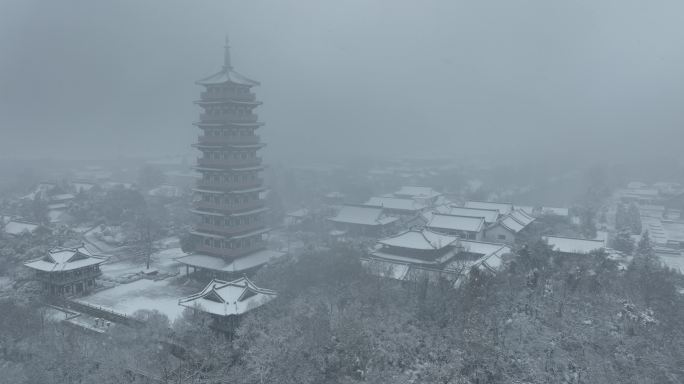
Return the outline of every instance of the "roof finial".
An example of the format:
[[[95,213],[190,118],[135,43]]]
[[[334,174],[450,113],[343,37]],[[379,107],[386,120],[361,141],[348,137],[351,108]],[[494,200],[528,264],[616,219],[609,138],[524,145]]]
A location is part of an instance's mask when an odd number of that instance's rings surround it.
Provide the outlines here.
[[[230,53],[229,38],[227,34],[226,33],[225,42],[224,50],[225,48],[224,57],[224,69],[232,69]]]

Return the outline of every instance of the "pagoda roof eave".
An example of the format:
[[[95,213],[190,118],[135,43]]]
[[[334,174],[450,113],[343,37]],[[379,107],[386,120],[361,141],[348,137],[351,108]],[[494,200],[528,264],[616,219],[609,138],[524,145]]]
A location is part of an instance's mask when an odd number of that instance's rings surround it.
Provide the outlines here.
[[[202,126],[220,127],[227,126],[250,127],[259,127],[265,125],[265,123],[257,121],[258,122],[204,122],[199,121],[191,124],[199,127]]]
[[[195,143],[190,145],[195,148],[232,148],[241,149],[262,148],[266,146],[266,143],[248,144],[211,144]]]
[[[252,80],[228,67],[224,67],[222,70],[214,74],[201,79],[195,82],[196,84],[205,86],[212,85],[217,85],[229,83],[251,87],[260,85],[259,81]]]
[[[264,104],[260,101],[255,100],[253,101],[241,100],[226,98],[227,99],[205,100],[197,100],[193,102],[198,105],[207,104],[225,104],[229,103],[236,104],[251,105],[258,106]]]

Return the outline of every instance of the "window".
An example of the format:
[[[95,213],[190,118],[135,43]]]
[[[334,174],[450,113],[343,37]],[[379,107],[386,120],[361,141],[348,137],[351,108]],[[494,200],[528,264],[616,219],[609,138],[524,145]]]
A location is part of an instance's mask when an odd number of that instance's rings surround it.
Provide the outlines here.
[[[500,240],[506,240],[506,236],[501,234],[496,237]]]

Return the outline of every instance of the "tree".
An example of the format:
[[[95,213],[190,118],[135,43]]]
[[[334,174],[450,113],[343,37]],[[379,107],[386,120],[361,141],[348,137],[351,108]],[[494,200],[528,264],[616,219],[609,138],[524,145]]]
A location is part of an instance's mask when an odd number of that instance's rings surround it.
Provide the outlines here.
[[[613,248],[617,250],[627,254],[631,254],[634,250],[634,243],[629,232],[624,228],[618,232],[613,242]]]
[[[656,255],[650,240],[649,232],[645,231],[642,235],[638,243],[635,255],[634,261],[639,264],[643,266],[651,266],[659,265],[658,259]]]

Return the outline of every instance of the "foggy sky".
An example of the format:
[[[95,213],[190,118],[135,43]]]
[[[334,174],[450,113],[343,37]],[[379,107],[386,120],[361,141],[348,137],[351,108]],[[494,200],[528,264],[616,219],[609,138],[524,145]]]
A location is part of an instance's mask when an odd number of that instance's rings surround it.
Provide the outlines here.
[[[332,1],[310,0],[284,1],[84,1],[0,0],[0,157],[56,157],[79,158],[192,154],[199,108],[193,104],[201,90],[194,82],[221,69],[224,34],[230,34],[234,67],[238,71],[263,83],[255,91],[264,104],[257,111],[266,125],[260,133],[269,146],[263,151],[270,158],[370,156],[448,156],[489,155],[497,158],[567,154],[597,159],[663,153],[680,156],[684,134],[684,1],[593,0],[579,1],[526,0],[473,1]]]

